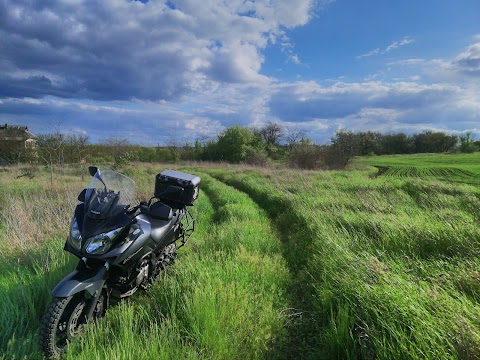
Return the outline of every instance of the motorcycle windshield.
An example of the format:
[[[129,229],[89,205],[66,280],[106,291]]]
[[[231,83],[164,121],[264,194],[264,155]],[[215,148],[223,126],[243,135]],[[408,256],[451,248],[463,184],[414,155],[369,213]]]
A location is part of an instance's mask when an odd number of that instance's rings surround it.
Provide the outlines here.
[[[112,170],[98,170],[87,187],[86,190],[86,213],[88,217],[95,219],[104,219],[108,217],[114,216],[125,210],[129,205],[133,203],[135,194],[135,182],[128,177]]]

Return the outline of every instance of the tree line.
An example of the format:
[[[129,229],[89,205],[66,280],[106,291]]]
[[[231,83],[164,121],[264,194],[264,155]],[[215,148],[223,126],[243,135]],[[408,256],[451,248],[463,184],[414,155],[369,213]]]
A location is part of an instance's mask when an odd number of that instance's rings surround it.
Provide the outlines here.
[[[79,135],[66,135],[58,131],[48,134],[38,135],[38,148],[21,150],[1,147],[0,158],[12,162],[31,162],[47,164],[51,166],[80,163],[112,163],[117,166],[133,161],[152,162],[207,161],[214,162],[245,163],[255,165],[265,165],[272,162],[284,164],[291,167],[309,169],[335,169],[344,168],[354,156],[423,153],[472,152],[480,150],[480,141],[475,141],[471,133],[465,133],[459,136],[451,135],[442,132],[426,131],[417,134],[393,133],[386,134],[370,131],[365,132],[339,131],[332,137],[329,144],[321,145],[316,144],[302,131],[287,130],[277,123],[270,122],[260,128],[250,128],[237,125],[229,127],[214,139],[198,139],[191,143],[181,144],[177,141],[171,141],[165,146],[148,147],[130,143],[127,139],[112,138],[99,143],[90,143],[87,136]]]

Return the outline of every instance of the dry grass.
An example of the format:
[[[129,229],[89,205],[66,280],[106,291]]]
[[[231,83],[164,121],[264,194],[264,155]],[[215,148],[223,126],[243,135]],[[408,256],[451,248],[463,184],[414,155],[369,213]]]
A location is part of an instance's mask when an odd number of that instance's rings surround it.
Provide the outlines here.
[[[24,168],[14,167],[6,171],[0,171],[0,224],[1,228],[0,235],[0,249],[7,246],[11,249],[25,250],[54,237],[65,235],[76,203],[76,196],[83,187],[83,182],[81,176],[65,175],[51,182],[49,173],[36,170],[33,177],[21,176],[24,172]]]

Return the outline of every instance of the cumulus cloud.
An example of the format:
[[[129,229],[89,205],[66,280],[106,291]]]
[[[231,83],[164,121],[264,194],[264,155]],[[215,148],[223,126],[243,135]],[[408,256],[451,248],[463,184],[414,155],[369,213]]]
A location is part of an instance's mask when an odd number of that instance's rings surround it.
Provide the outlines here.
[[[0,4],[0,122],[27,124],[35,133],[48,131],[45,124],[61,121],[63,129],[87,135],[94,141],[112,136],[129,138],[133,142],[152,145],[167,143],[172,136],[190,141],[197,137],[213,137],[229,125],[261,126],[268,121],[277,121],[288,127],[307,130],[307,135],[318,141],[327,141],[337,129],[420,132],[425,129],[437,129],[452,132],[478,128],[480,116],[480,89],[478,83],[480,60],[480,38],[475,38],[473,43],[449,59],[432,59],[412,58],[388,64],[382,75],[358,82],[316,80],[290,83],[262,76],[261,67],[265,60],[263,50],[270,44],[277,44],[292,63],[302,64],[287,36],[287,30],[307,23],[312,15],[313,0],[300,0],[294,3],[287,0],[230,1],[208,0],[200,2],[192,0],[150,1],[146,2],[109,0],[94,2],[83,0],[37,2],[6,0]],[[413,42],[413,38],[406,37],[364,54],[358,58],[390,53]],[[316,1],[317,7],[330,1]]]
[[[326,86],[311,81],[277,85],[268,103],[270,114],[281,122],[301,124],[301,128],[313,130],[317,139],[326,139],[339,128],[357,131],[375,130],[385,132],[393,131],[418,132],[429,129],[452,132],[478,128],[480,116],[480,96],[477,87],[463,87],[457,84],[442,83],[422,84],[415,82],[402,82],[372,81],[355,83],[339,82]],[[324,128],[318,128],[320,122]]]
[[[94,2],[88,0],[35,2],[25,0],[7,1],[0,3],[0,51],[2,55],[0,62],[0,97],[24,97],[39,98],[50,95],[59,97],[104,100],[126,100],[133,99],[174,101],[191,92],[209,90],[217,83],[265,82],[269,80],[259,73],[264,59],[261,52],[269,43],[284,35],[284,30],[308,23],[314,0],[300,0],[294,4],[287,0],[235,1],[206,0],[201,2],[192,0],[152,1],[145,2],[109,0]]]
[[[437,103],[443,103],[459,90],[454,86],[437,84],[431,85],[423,85],[412,82],[399,82],[395,83],[373,82],[354,83],[338,82],[327,87],[322,86],[315,82],[299,82],[294,84],[280,85],[270,99],[269,106],[275,116],[288,121],[303,121],[309,118],[339,119],[358,113],[365,108],[398,109],[413,109],[425,106],[431,106]]]
[[[480,42],[478,42],[469,46],[454,60],[452,64],[456,71],[466,74],[470,76],[480,77]]]
[[[192,114],[188,109],[184,110],[173,105],[153,103],[141,103],[135,102],[128,104],[109,103],[93,101],[87,104],[82,101],[47,97],[40,99],[21,99],[9,98],[0,101],[1,118],[10,124],[28,124],[30,130],[34,133],[46,133],[58,130],[67,133],[71,132],[88,136],[90,140],[96,142],[113,137],[120,138],[127,138],[133,143],[149,145],[166,144],[174,137],[178,141],[191,141],[201,135],[207,137],[213,137],[225,128],[217,120],[203,117]]]
[[[431,81],[441,81],[453,83],[469,83],[477,86],[480,73],[480,42],[477,35],[474,38],[475,42],[469,45],[458,54],[451,58],[422,59],[420,58],[405,59],[389,63],[387,65],[395,68],[412,69],[423,74]]]

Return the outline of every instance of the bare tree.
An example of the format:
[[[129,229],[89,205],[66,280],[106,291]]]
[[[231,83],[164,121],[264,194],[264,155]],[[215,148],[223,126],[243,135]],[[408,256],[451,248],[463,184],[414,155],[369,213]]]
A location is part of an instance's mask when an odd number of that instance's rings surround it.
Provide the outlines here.
[[[50,171],[51,184],[53,187],[53,182],[54,164],[60,166],[61,172],[63,174],[64,157],[64,153],[65,139],[64,135],[59,132],[57,132],[50,134],[43,134],[38,136],[38,140],[39,152],[41,158],[49,165]]]
[[[269,121],[266,125],[259,130],[259,132],[266,146],[277,146],[280,144],[280,140],[283,135],[283,130],[280,124],[273,122]]]
[[[66,144],[65,158],[68,163],[80,163],[83,158],[84,160],[87,149],[88,141],[88,136],[84,135],[71,134],[66,136],[65,140]]]
[[[306,131],[302,129],[294,128],[292,129],[288,129],[286,130],[285,139],[288,149],[291,150],[295,145],[305,141],[307,140]]]
[[[172,134],[170,138],[166,141],[166,143],[170,157],[172,162],[177,162],[181,159],[182,151],[182,143],[175,134]]]

